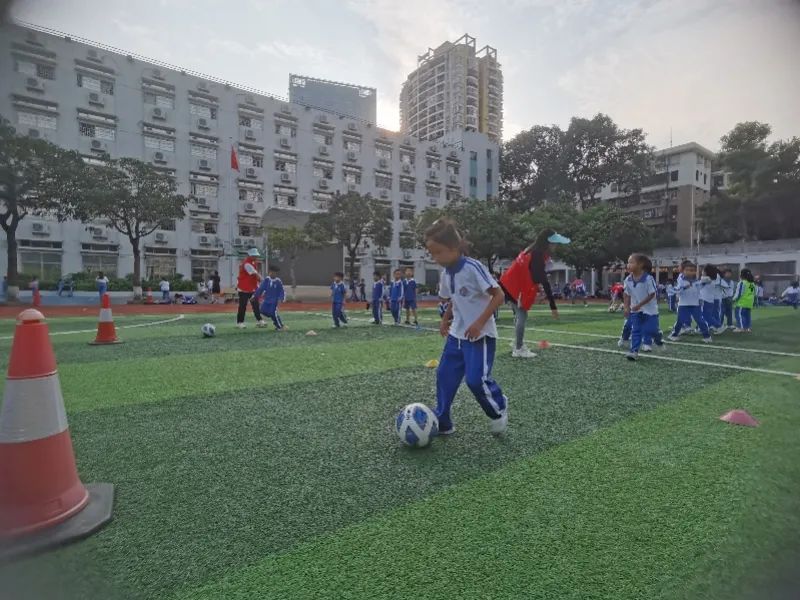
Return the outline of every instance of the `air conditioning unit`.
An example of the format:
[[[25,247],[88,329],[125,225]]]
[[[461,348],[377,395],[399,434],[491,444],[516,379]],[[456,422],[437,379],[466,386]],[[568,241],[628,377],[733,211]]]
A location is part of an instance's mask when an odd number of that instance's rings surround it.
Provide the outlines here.
[[[353,151],[349,151],[347,154],[347,160],[351,161],[355,161],[356,159],[356,153]]]
[[[254,131],[255,130],[250,129],[246,129],[245,132],[245,138],[249,140],[253,140],[257,138],[256,137]],[[283,140],[282,138],[281,143],[283,146]]]
[[[450,183],[455,184],[457,183],[457,179],[456,175],[451,174],[449,179],[450,181]]]
[[[412,251],[409,249],[404,249],[403,252],[403,257],[406,259],[410,259],[412,256]]]
[[[379,166],[382,168],[387,168],[388,164],[388,163],[387,159],[383,158],[382,157],[379,161]]]
[[[162,71],[159,69],[153,69],[151,73],[153,78],[159,80],[163,80],[164,78]]]
[[[456,150],[452,150],[449,152],[449,156],[453,158],[457,158],[458,156],[458,154]]]
[[[164,243],[168,240],[166,234],[162,233],[156,233],[155,236],[155,241],[160,243]]]
[[[98,140],[92,140],[91,145],[91,149],[97,151],[104,151],[106,148],[105,144],[101,142]]]
[[[411,197],[410,194],[406,193],[404,195],[403,193],[402,200],[405,202],[409,202],[411,201]]]
[[[383,189],[382,189],[379,194],[381,198],[388,198],[389,194],[387,190]]]
[[[206,207],[207,205],[207,199],[204,197],[199,197],[195,199],[195,200],[198,207]]]
[[[48,224],[44,223],[32,223],[32,232],[35,234],[44,235],[48,235],[50,231]]]
[[[197,89],[200,91],[204,92],[208,92],[209,91],[208,84],[204,81],[200,81],[197,85]]]
[[[325,114],[319,116],[318,121],[321,123],[328,123],[328,118]]]
[[[255,205],[252,203],[246,203],[245,206],[245,212],[250,213],[254,213],[256,212]]]
[[[349,184],[348,187],[348,191],[356,191],[357,187],[356,184]]]
[[[412,172],[411,171],[411,165],[407,163],[402,164],[402,168],[403,172],[408,173]]]
[[[351,123],[348,124],[348,130],[352,131],[356,131],[357,130],[357,126],[356,124],[351,122]]]
[[[26,81],[26,87],[31,90],[42,91],[43,87],[41,83],[37,78],[33,77],[29,77]]]
[[[289,105],[287,104],[283,104],[280,109],[282,113],[289,114],[291,114],[291,110]]]
[[[253,238],[248,238],[244,240],[244,244],[249,247],[254,247],[255,245],[255,239]]]
[[[328,185],[328,181],[325,179],[320,179],[319,182],[319,188],[323,189],[327,189]]]
[[[256,172],[255,168],[250,167],[245,170],[246,177],[251,178],[255,178],[256,176]]]
[[[281,178],[280,178],[282,182],[291,182],[291,177],[289,173],[284,172],[284,173],[281,174]]]
[[[326,146],[323,145],[319,147],[319,151],[318,149],[320,155],[328,155],[329,152],[327,146]]]
[[[429,177],[430,179],[434,179],[438,178],[438,174],[437,171],[433,170],[430,170],[429,173]]]
[[[280,145],[283,147],[290,147],[290,143],[288,138],[284,137],[280,138]]]
[[[203,235],[199,237],[199,243],[202,245],[210,245],[210,240],[208,236]]]
[[[206,130],[210,128],[209,127],[208,122],[206,118],[198,118],[197,123],[197,127],[200,129]]]
[[[156,120],[163,120],[166,118],[166,114],[164,110],[159,107],[157,107],[152,109],[151,114],[152,118]]]
[[[28,136],[35,139],[40,137],[40,133],[38,129],[31,128],[30,130],[29,128]]]
[[[157,163],[165,163],[166,161],[165,156],[163,152],[155,152],[153,155],[153,161]]]
[[[210,169],[209,164],[207,159],[200,159],[198,162],[199,169],[204,170],[208,170]]]
[[[88,102],[95,105],[102,106],[104,103],[99,93],[95,92],[90,92],[88,95]]]

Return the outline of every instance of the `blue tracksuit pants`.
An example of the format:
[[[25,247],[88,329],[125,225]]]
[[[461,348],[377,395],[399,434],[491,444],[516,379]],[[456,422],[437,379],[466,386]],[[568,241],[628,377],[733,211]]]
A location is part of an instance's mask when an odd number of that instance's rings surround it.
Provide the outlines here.
[[[332,303],[332,314],[335,327],[340,327],[340,324],[345,324],[348,322],[343,309],[344,303]]]
[[[668,308],[670,312],[676,312],[677,310],[677,301],[678,299],[676,295],[668,295],[667,298],[668,304]]]
[[[721,322],[719,318],[719,304],[715,301],[713,302],[701,302],[701,308],[703,317],[709,327],[713,328],[717,328],[721,326]]]
[[[732,327],[734,325],[733,312],[733,303],[731,298],[724,298],[722,301],[721,312],[721,316],[720,323],[726,323],[728,327]]]
[[[373,320],[377,323],[382,323],[383,305],[382,298],[375,299],[373,298],[371,305]]]
[[[631,317],[629,317],[624,320],[624,322],[621,334],[621,339],[624,341],[629,341],[631,337],[632,330],[632,326]]]
[[[671,335],[678,336],[683,327],[689,327],[693,318],[705,339],[710,336],[708,325],[703,317],[702,312],[699,306],[696,305],[692,306],[679,306],[677,319]]]
[[[266,302],[266,301],[262,303],[260,310],[262,314],[266,316],[271,319],[276,329],[283,329],[283,323],[281,318],[278,312],[278,302]]]
[[[492,370],[496,347],[496,338],[484,337],[475,341],[460,340],[448,335],[441,357],[437,372],[437,401],[436,414],[438,418],[440,431],[452,428],[451,406],[457,391],[463,379],[486,414],[492,419],[500,418],[507,405],[505,396],[497,383],[492,377]]]
[[[751,308],[738,307],[735,309],[736,317],[737,327],[741,329],[750,329],[752,326],[752,321]]]
[[[649,345],[654,341],[657,346],[663,346],[663,336],[660,330],[658,315],[650,315],[643,313],[632,313],[628,319],[631,323],[631,352],[638,353],[643,343]]]
[[[393,319],[395,323],[401,323],[401,314],[402,300],[391,300],[390,304],[390,308]]]

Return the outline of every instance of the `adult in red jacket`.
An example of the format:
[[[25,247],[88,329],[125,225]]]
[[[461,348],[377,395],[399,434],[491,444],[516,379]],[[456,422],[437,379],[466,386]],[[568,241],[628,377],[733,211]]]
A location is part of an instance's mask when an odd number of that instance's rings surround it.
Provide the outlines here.
[[[536,356],[523,343],[528,312],[535,302],[540,285],[548,299],[553,317],[558,319],[558,312],[546,271],[554,245],[570,243],[569,239],[557,233],[553,229],[545,228],[537,236],[536,240],[519,254],[512,264],[501,277],[499,283],[512,305],[515,316],[515,344],[512,356],[520,358],[530,358]]]
[[[237,327],[241,328],[245,328],[244,321],[248,303],[252,306],[253,313],[256,319],[258,327],[263,327],[267,324],[262,318],[259,308],[257,299],[253,297],[254,293],[258,287],[262,278],[258,272],[258,267],[257,258],[260,258],[260,254],[257,248],[252,248],[248,251],[248,255],[240,265],[237,281],[238,301]]]

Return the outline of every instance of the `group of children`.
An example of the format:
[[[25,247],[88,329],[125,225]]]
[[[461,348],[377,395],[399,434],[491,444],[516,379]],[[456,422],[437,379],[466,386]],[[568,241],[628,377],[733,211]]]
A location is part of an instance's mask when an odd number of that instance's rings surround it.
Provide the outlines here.
[[[381,325],[383,321],[383,311],[384,303],[387,303],[395,325],[401,325],[402,313],[404,308],[406,312],[405,325],[411,325],[411,319],[413,315],[413,324],[418,326],[417,309],[417,286],[414,276],[414,269],[408,266],[405,270],[405,279],[402,272],[399,268],[394,270],[392,283],[387,284],[380,272],[376,271],[373,275],[372,299],[366,306],[372,309],[373,324]]]
[[[756,288],[752,272],[748,269],[742,269],[739,283],[732,282],[732,273],[729,269],[721,272],[713,265],[705,265],[702,276],[698,277],[697,265],[692,260],[684,260],[680,266],[680,272],[674,284],[667,285],[667,294],[670,310],[677,313],[676,321],[667,340],[678,341],[680,335],[694,331],[691,326],[693,320],[705,343],[712,343],[712,334],[719,335],[729,328],[739,333],[752,331],[752,311],[756,296]],[[653,344],[660,349],[664,347],[658,319],[658,290],[655,280],[651,274],[652,264],[649,258],[642,254],[633,254],[629,259],[627,268],[629,273],[623,284],[625,322],[618,344],[622,348],[630,342],[630,349],[626,356],[629,360],[636,360],[640,351],[645,352],[652,351]],[[736,323],[733,327],[734,311]]]

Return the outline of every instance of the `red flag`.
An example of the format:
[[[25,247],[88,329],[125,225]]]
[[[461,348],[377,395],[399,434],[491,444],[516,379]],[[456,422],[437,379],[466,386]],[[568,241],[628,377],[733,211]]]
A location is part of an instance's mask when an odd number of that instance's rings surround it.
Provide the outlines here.
[[[239,171],[239,165],[238,160],[234,146],[232,144],[231,149],[231,156],[230,160],[231,164],[231,168],[237,171]]]

